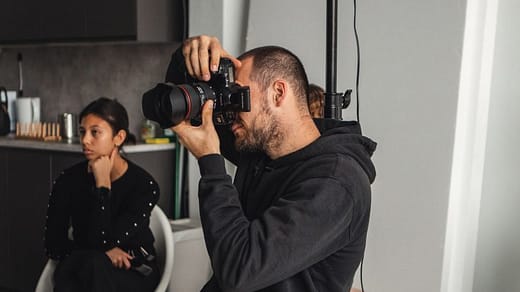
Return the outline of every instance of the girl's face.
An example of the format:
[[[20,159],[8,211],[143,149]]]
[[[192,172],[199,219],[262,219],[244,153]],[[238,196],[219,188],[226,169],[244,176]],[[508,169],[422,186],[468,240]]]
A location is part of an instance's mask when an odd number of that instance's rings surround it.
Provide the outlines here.
[[[107,156],[111,154],[114,147],[119,146],[124,140],[125,132],[122,130],[115,136],[108,122],[94,114],[87,114],[81,121],[79,129],[80,139],[85,157],[89,160],[94,160],[102,156]]]

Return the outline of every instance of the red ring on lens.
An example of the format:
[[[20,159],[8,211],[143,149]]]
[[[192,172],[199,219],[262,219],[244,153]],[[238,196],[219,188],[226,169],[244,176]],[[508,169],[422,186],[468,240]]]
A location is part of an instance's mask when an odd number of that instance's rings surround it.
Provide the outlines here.
[[[186,120],[190,117],[191,113],[192,104],[191,103],[191,97],[189,93],[183,86],[179,86],[179,88],[186,94],[184,95],[188,98],[185,98],[187,105],[187,109],[186,114],[184,118],[184,120]]]

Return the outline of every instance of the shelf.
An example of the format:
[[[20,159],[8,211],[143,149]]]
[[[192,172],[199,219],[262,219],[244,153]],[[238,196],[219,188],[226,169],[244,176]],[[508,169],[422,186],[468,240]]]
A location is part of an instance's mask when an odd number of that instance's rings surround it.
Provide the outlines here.
[[[64,140],[57,142],[46,142],[34,140],[18,139],[14,138],[14,136],[8,136],[6,137],[0,137],[0,147],[31,149],[50,151],[80,153],[82,152],[81,145],[77,142],[75,142]],[[159,144],[149,144],[139,143],[135,145],[129,145],[123,146],[124,153],[135,153],[159,151],[171,150],[175,150],[175,143]]]

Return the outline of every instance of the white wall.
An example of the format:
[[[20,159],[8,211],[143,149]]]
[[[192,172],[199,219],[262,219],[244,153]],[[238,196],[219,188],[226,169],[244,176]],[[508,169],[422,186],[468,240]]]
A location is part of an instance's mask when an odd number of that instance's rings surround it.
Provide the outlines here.
[[[360,82],[361,120],[364,132],[379,143],[374,159],[378,173],[373,189],[373,208],[364,271],[365,290],[370,291],[440,291],[444,241],[451,169],[465,11],[464,1],[427,1],[405,0],[395,1],[375,0],[370,2],[358,0],[358,24],[361,47],[361,78]],[[325,2],[308,0],[290,1],[265,0],[252,2],[247,42],[247,48],[265,44],[279,44],[288,47],[301,57],[309,72],[310,80],[324,85],[325,72]],[[355,55],[352,32],[352,1],[340,1],[338,32],[338,92],[355,85]],[[343,116],[353,118],[353,105]]]
[[[367,291],[440,291],[445,231],[455,126],[465,7],[463,1],[418,1],[412,0],[390,1],[379,0],[360,4],[360,34],[364,64],[361,82],[362,104],[362,121],[366,134],[375,138],[380,144],[375,159],[378,174],[374,188],[372,219],[367,250],[365,275]]]
[[[517,151],[520,140],[520,84],[519,80],[520,72],[520,35],[517,29],[520,25],[517,13],[520,9],[520,2],[515,0],[500,0],[498,10],[493,77],[491,87],[491,98],[489,110],[488,134],[482,191],[480,218],[473,292],[502,291],[520,291],[520,230],[515,223],[520,222],[520,214],[517,209],[520,204],[520,156]]]
[[[326,28],[325,18],[326,12],[326,1],[321,1],[303,0],[299,1],[295,0],[287,1],[266,0],[264,1],[251,1],[246,43],[246,49],[267,45],[277,45],[285,47],[294,52],[302,61],[308,70],[309,80],[324,87],[325,85],[325,56],[326,36],[325,32]],[[344,60],[351,55],[351,50],[348,52],[337,52]],[[349,33],[346,29],[340,30],[342,34]],[[338,27],[342,26],[345,27],[342,22]],[[338,51],[342,50],[338,45]],[[337,40],[344,36],[340,35]]]
[[[223,15],[224,11],[223,10],[224,0],[205,1],[203,0],[188,0],[188,6],[189,16],[188,35],[191,36],[202,34],[212,35],[222,39],[223,35],[223,22],[224,20]]]

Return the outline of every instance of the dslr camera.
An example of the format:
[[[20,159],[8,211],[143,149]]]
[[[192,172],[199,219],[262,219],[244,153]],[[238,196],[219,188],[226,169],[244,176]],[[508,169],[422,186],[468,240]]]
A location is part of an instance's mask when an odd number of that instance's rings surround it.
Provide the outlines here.
[[[157,122],[164,129],[174,126],[185,120],[189,120],[200,124],[201,120],[201,110],[204,103],[208,100],[214,100],[214,109],[213,114],[215,124],[222,125],[230,124],[234,121],[237,112],[250,112],[250,91],[248,86],[240,86],[234,82],[234,67],[232,61],[226,58],[222,58],[219,64],[218,71],[211,74],[210,81],[206,82],[201,81],[197,81],[193,83],[176,85],[171,83],[159,83],[152,89],[144,93],[142,100],[142,107],[144,115],[148,119]]]

